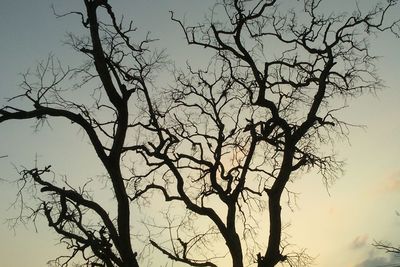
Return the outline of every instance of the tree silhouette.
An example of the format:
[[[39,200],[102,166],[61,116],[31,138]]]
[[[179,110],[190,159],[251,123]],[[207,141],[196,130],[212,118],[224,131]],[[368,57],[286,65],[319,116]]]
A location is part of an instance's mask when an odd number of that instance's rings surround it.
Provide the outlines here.
[[[400,255],[400,246],[397,246],[391,243],[391,242],[381,240],[379,241],[374,241],[374,243],[372,245],[377,249],[385,252],[386,253],[397,256]],[[396,211],[396,215],[399,216],[400,216],[400,215],[398,211]]]
[[[35,73],[27,73],[22,84],[23,93],[11,99],[27,99],[31,107],[7,105],[0,109],[0,123],[10,120],[36,119],[39,124],[49,117],[59,117],[69,120],[84,131],[106,171],[117,203],[117,215],[113,219],[108,210],[95,200],[85,186],[76,188],[47,177],[51,172],[50,166],[23,170],[19,194],[32,193],[40,195],[40,203],[32,212],[32,217],[42,214],[72,252],[70,256],[58,259],[56,263],[66,266],[80,252],[88,266],[139,266],[136,252],[131,243],[132,220],[130,211],[131,203],[143,203],[158,193],[180,210],[170,209],[162,214],[169,224],[146,225],[150,231],[148,243],[172,260],[195,266],[216,266],[216,259],[228,254],[234,267],[248,266],[255,262],[258,267],[272,267],[281,262],[294,266],[306,266],[312,259],[303,252],[291,252],[283,235],[281,204],[283,198],[293,198],[293,193],[286,187],[297,175],[315,168],[320,172],[326,184],[330,183],[341,169],[341,162],[321,148],[332,143],[336,135],[347,135],[349,125],[337,115],[348,98],[379,89],[382,85],[375,69],[375,57],[370,54],[368,37],[388,30],[399,37],[399,20],[387,23],[386,14],[398,1],[392,0],[375,6],[367,13],[357,10],[349,16],[319,13],[320,1],[305,0],[295,2],[292,10],[277,0],[263,1],[227,0],[219,1],[204,24],[188,26],[171,12],[171,18],[183,30],[188,44],[203,47],[216,53],[205,69],[188,66],[186,70],[174,70],[175,84],[166,89],[156,88],[153,82],[165,59],[163,53],[153,52],[150,47],[152,40],[148,37],[141,41],[135,41],[133,25],[117,19],[109,3],[103,0],[84,0],[86,13],[72,12],[58,16],[79,15],[89,37],[70,36],[70,45],[89,59],[80,68],[63,68],[61,63],[51,57],[39,64]],[[74,88],[84,91],[100,81],[93,94],[94,101],[91,105],[70,99],[62,85],[67,78],[77,80]],[[152,227],[168,230],[167,236],[152,232]],[[132,166],[125,168],[124,157],[133,159]],[[221,244],[226,250],[215,250]],[[30,185],[41,190],[30,190]]]
[[[378,249],[385,251],[387,253],[396,254],[394,255],[399,255],[400,253],[400,247],[397,247],[388,242],[382,241],[375,241],[373,245]]]

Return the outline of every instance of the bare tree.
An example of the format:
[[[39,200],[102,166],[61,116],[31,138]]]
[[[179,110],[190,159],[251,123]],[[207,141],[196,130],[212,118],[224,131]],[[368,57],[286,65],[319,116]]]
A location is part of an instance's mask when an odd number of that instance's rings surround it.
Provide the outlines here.
[[[400,246],[397,246],[390,242],[381,240],[380,241],[376,241],[376,239],[373,244],[372,244],[375,248],[385,252],[386,253],[391,254],[396,256],[400,255]],[[397,210],[395,215],[400,216],[400,214]]]
[[[172,13],[171,17],[182,29],[189,44],[203,47],[216,52],[206,69],[197,69],[188,65],[187,71],[178,70],[174,72],[176,84],[162,91],[153,87],[156,72],[165,61],[163,53],[151,52],[149,46],[152,40],[147,36],[142,42],[133,42],[132,35],[136,30],[131,23],[125,24],[117,19],[109,3],[103,0],[84,0],[85,12],[72,12],[58,16],[79,15],[89,37],[70,36],[70,44],[89,60],[79,68],[65,68],[52,57],[38,65],[34,73],[27,73],[22,84],[23,93],[11,99],[26,99],[30,105],[21,108],[10,104],[0,108],[0,123],[12,120],[37,119],[38,125],[50,117],[60,117],[72,122],[85,132],[106,171],[116,202],[116,218],[95,199],[85,185],[76,188],[51,176],[50,166],[23,170],[19,194],[32,193],[38,195],[39,206],[32,210],[31,217],[42,214],[72,251],[71,255],[57,259],[56,263],[65,266],[80,252],[88,266],[139,266],[137,254],[132,246],[131,231],[134,227],[130,212],[131,202],[143,203],[155,193],[161,194],[167,203],[179,208],[163,212],[167,225],[147,223],[150,244],[171,259],[193,266],[216,266],[217,259],[228,254],[234,267],[248,266],[271,267],[281,262],[294,266],[307,266],[312,259],[303,250],[292,252],[283,232],[281,201],[296,197],[287,186],[296,176],[311,169],[319,170],[326,184],[330,183],[341,169],[341,162],[321,148],[333,141],[335,134],[346,136],[349,126],[336,115],[343,106],[343,100],[380,88],[382,84],[375,70],[375,57],[369,54],[368,36],[384,31],[399,35],[399,20],[387,24],[386,15],[398,2],[393,0],[378,5],[365,14],[359,10],[348,16],[331,14],[327,16],[319,13],[320,1],[297,1],[293,10],[275,0],[219,0],[206,24],[187,26]],[[74,88],[84,90],[94,86],[92,104],[70,98],[63,85],[67,79],[78,80]],[[153,232],[155,227],[168,231],[167,235]],[[123,159],[134,159],[131,167]],[[226,247],[222,252],[216,248],[221,244]],[[227,21],[221,21],[221,13],[225,15]]]
[[[378,249],[382,250],[387,253],[398,255],[400,254],[400,247],[397,247],[388,242],[380,241],[375,241],[373,245]]]
[[[188,73],[176,72],[177,87],[166,92],[172,104],[162,111],[150,110],[151,120],[146,128],[158,135],[158,140],[153,140],[146,145],[131,147],[141,154],[161,179],[145,186],[137,197],[150,190],[160,190],[167,201],[180,201],[195,216],[167,228],[176,231],[167,247],[152,241],[153,245],[172,259],[194,266],[215,266],[209,258],[196,259],[196,250],[205,247],[200,240],[209,246],[217,230],[232,260],[232,266],[239,267],[255,263],[260,267],[272,267],[283,261],[292,266],[304,266],[309,264],[310,257],[298,257],[305,252],[292,254],[287,252],[282,230],[281,202],[285,192],[293,197],[287,186],[296,174],[313,169],[318,169],[327,185],[332,181],[341,170],[341,162],[322,148],[333,141],[336,136],[347,136],[349,125],[337,115],[348,99],[381,88],[382,83],[375,70],[376,57],[370,54],[368,37],[387,30],[399,37],[399,20],[387,23],[386,15],[398,2],[392,1],[377,5],[365,14],[359,9],[349,15],[319,14],[320,1],[303,1],[291,10],[279,1],[252,1],[226,0],[218,2],[206,23],[190,27],[171,13],[171,18],[180,25],[189,44],[215,51],[215,56],[207,69],[198,70],[188,66]],[[192,224],[200,217],[208,218],[210,222],[199,239],[184,231],[182,225]],[[269,228],[269,235],[258,227],[265,222]],[[227,21],[220,21],[224,14]],[[265,212],[263,216],[259,217],[259,212]]]
[[[132,246],[131,239],[131,226],[130,201],[127,188],[130,181],[122,174],[121,158],[125,152],[127,133],[131,125],[129,117],[135,106],[127,103],[134,102],[134,96],[147,95],[146,83],[154,70],[162,60],[162,54],[148,52],[148,44],[152,41],[147,37],[141,42],[132,41],[131,36],[137,29],[131,24],[117,19],[110,5],[104,0],[83,0],[85,12],[76,11],[56,16],[76,15],[81,18],[82,24],[87,31],[87,37],[69,36],[69,44],[79,52],[86,56],[87,60],[80,68],[66,68],[52,56],[40,63],[35,70],[24,74],[21,86],[24,91],[21,95],[11,98],[10,103],[16,99],[23,99],[28,104],[24,107],[6,105],[0,109],[0,124],[12,120],[36,119],[38,127],[50,117],[63,118],[75,125],[85,132],[108,176],[116,202],[116,218],[111,217],[111,212],[93,199],[85,181],[84,185],[75,188],[68,184],[51,177],[51,166],[22,170],[19,195],[22,202],[24,191],[38,195],[39,204],[28,216],[35,219],[39,214],[44,215],[50,227],[61,236],[61,242],[66,243],[72,255],[56,258],[55,265],[67,266],[78,253],[86,260],[86,266],[138,266],[137,254]],[[80,90],[82,95],[92,95],[92,101],[85,101],[86,97],[73,98],[68,92]],[[72,87],[70,81],[76,81]],[[30,203],[21,203],[25,206]]]

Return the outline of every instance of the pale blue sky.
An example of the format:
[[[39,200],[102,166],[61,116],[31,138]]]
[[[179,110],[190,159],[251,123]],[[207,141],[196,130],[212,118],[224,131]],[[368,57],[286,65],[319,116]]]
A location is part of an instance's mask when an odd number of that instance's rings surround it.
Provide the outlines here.
[[[367,130],[353,129],[350,135],[350,143],[338,141],[335,148],[341,158],[346,159],[345,174],[327,191],[317,174],[311,174],[299,179],[291,188],[301,193],[298,202],[298,207],[286,213],[285,221],[291,224],[288,229],[292,242],[306,248],[311,255],[318,256],[316,266],[329,267],[362,267],[388,264],[389,260],[382,257],[370,244],[375,240],[385,239],[400,244],[400,217],[395,215],[400,199],[400,98],[400,53],[398,49],[400,40],[385,35],[373,41],[373,51],[382,57],[378,63],[379,72],[388,87],[374,96],[368,95],[352,101],[350,107],[345,113],[345,118],[350,122],[367,125]],[[62,44],[66,31],[79,30],[79,21],[71,18],[55,19],[49,6],[54,3],[58,11],[81,7],[80,1],[43,0],[39,1],[1,0],[0,17],[0,105],[6,97],[14,95],[20,80],[18,74],[35,65],[36,61],[44,58],[51,52],[67,63],[75,61],[77,57],[71,56],[72,50]],[[43,131],[35,133],[28,122],[23,124],[12,122],[0,126],[0,155],[7,154],[8,158],[0,160],[0,179],[16,179],[17,175],[12,164],[32,166],[36,153],[43,164],[52,163],[58,173],[86,177],[93,176],[101,172],[92,150],[86,145],[87,141],[82,134],[64,122],[54,122],[51,129],[44,127]],[[208,0],[117,0],[114,8],[118,13],[122,11],[127,18],[133,18],[138,27],[144,32],[151,31],[153,37],[160,39],[159,46],[167,48],[167,53],[181,65],[188,58],[194,61],[204,60],[203,49],[186,49],[182,34],[176,25],[169,20],[169,10],[175,10],[177,14],[185,15],[192,21],[201,21],[204,13],[214,1]],[[17,228],[15,234],[7,228],[7,224],[0,224],[0,266],[9,267],[31,266],[36,267],[45,266],[45,262],[62,251],[61,247],[55,246],[57,239],[44,224],[38,225],[38,234],[31,225]],[[8,208],[13,201],[17,188],[3,181],[0,185],[0,222],[15,215],[16,211]],[[355,7],[351,0],[329,1],[337,9],[348,11]],[[81,157],[74,156],[77,151]]]

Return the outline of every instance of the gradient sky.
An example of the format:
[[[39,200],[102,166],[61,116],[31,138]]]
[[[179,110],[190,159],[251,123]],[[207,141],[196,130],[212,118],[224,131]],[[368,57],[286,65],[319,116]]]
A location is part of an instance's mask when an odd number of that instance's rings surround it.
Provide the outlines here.
[[[375,240],[387,240],[400,245],[400,217],[396,215],[400,201],[400,75],[400,40],[385,34],[373,41],[372,51],[382,57],[378,63],[379,72],[387,87],[375,95],[366,95],[351,102],[344,118],[351,123],[367,125],[366,129],[353,128],[348,141],[338,141],[335,147],[339,157],[346,160],[345,174],[329,188],[328,193],[317,173],[299,178],[291,188],[300,194],[297,205],[293,211],[288,211],[284,220],[291,225],[287,230],[292,242],[306,248],[309,254],[317,257],[316,266],[329,267],[347,267],[388,266],[392,263],[400,263],[400,259],[384,256],[370,245]],[[68,64],[78,59],[69,48],[62,43],[66,32],[79,29],[79,21],[71,18],[55,19],[49,6],[54,3],[58,10],[70,10],[81,6],[80,1],[43,0],[39,1],[11,0],[0,0],[0,105],[5,104],[5,98],[16,94],[20,78],[17,74],[25,71],[51,52]],[[54,122],[51,128],[44,126],[43,131],[35,132],[30,123],[11,122],[0,126],[0,155],[7,154],[8,158],[0,160],[0,178],[10,180],[18,178],[14,166],[32,166],[36,155],[41,164],[51,163],[59,173],[87,177],[99,174],[100,167],[83,134],[61,122]],[[132,18],[143,31],[151,31],[153,37],[160,38],[159,47],[166,47],[171,58],[181,65],[189,56],[192,61],[201,60],[201,49],[194,55],[189,53],[194,51],[186,48],[183,36],[175,24],[170,21],[168,11],[175,10],[177,14],[186,15],[192,21],[200,21],[210,5],[216,1],[209,0],[120,0],[113,6],[118,14],[121,10],[127,18]],[[7,182],[0,182],[0,267],[45,266],[46,261],[63,252],[62,247],[56,246],[58,238],[49,231],[45,223],[38,224],[38,233],[32,225],[20,226],[11,232],[4,220],[17,215],[17,210],[9,208],[15,197],[17,187]],[[335,1],[335,8],[347,11],[354,9],[354,1]],[[400,14],[398,7],[395,14]],[[77,152],[81,157],[75,157]]]

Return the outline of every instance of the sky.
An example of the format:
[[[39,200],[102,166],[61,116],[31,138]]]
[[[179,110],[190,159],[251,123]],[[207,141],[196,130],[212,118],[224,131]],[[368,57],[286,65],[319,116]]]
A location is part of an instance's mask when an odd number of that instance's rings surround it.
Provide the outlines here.
[[[381,253],[371,246],[374,240],[386,240],[400,245],[400,216],[396,215],[400,198],[400,94],[400,63],[399,40],[387,35],[372,40],[372,51],[381,57],[377,65],[381,77],[385,82],[386,88],[373,95],[367,95],[353,100],[345,113],[346,120],[352,123],[365,125],[367,127],[352,129],[348,141],[344,140],[336,142],[335,148],[340,158],[346,160],[345,173],[327,191],[318,174],[313,173],[300,177],[292,187],[299,195],[296,207],[291,212],[287,207],[284,221],[291,225],[287,230],[292,242],[307,249],[308,253],[316,257],[315,266],[330,267],[347,267],[392,266],[400,260]],[[44,164],[49,162],[57,168],[57,172],[85,177],[98,175],[101,169],[83,134],[63,123],[55,121],[50,127],[46,126],[37,133],[30,123],[11,122],[0,126],[0,155],[7,154],[8,158],[0,159],[0,217],[0,266],[11,267],[40,267],[53,257],[64,253],[63,247],[57,246],[57,237],[48,230],[45,223],[38,223],[37,228],[30,224],[10,230],[6,220],[16,215],[19,211],[10,207],[15,198],[17,187],[8,181],[18,178],[16,169],[33,164],[35,159]],[[63,42],[66,32],[79,30],[79,21],[70,18],[56,20],[49,5],[54,4],[57,10],[68,10],[80,7],[80,1],[42,0],[38,1],[0,0],[0,105],[4,104],[6,98],[16,94],[20,80],[20,74],[51,53],[68,64],[80,59]],[[166,47],[169,57],[181,65],[189,56],[192,61],[202,61],[202,54],[186,48],[183,36],[177,26],[169,20],[169,10],[173,10],[178,14],[185,15],[193,21],[202,21],[203,15],[214,1],[208,0],[115,0],[114,11],[124,13],[125,17],[132,18],[139,27],[151,31],[152,36],[160,39],[160,47]],[[341,0],[326,8],[348,11],[354,8],[354,2]]]

